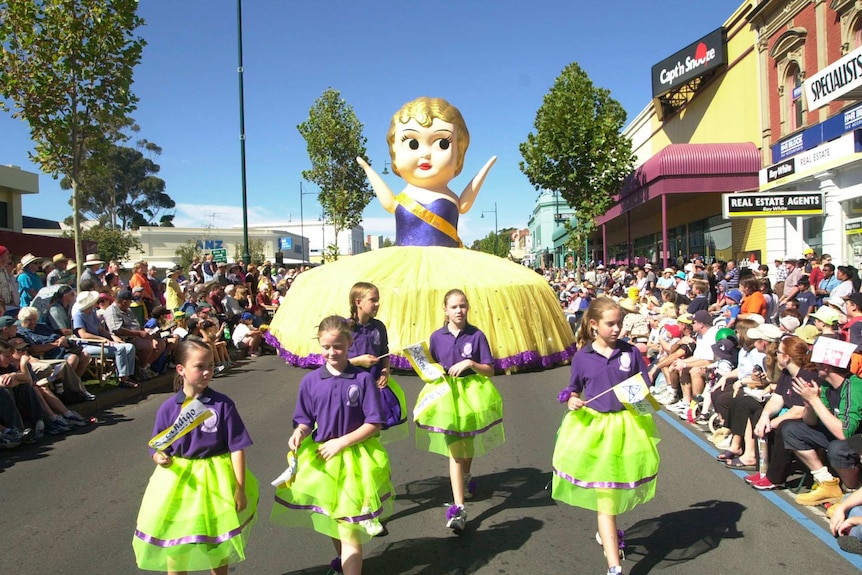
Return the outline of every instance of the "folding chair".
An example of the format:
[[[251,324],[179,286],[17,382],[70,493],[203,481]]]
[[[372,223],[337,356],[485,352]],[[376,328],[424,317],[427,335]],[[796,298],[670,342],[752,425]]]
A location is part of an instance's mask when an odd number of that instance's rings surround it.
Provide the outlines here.
[[[92,377],[102,383],[104,383],[116,376],[116,364],[114,358],[108,357],[105,352],[106,346],[106,342],[93,342],[86,343],[91,346],[99,345],[100,351],[98,356],[95,355],[91,356],[91,361],[87,368],[86,374]]]

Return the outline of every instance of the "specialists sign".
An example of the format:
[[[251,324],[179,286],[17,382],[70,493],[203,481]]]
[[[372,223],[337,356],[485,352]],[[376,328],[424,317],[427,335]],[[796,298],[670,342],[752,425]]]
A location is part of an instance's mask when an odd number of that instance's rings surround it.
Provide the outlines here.
[[[795,191],[793,192],[748,193],[738,193],[722,194],[723,214],[724,219],[763,217],[787,217],[817,215],[823,215],[823,192],[803,192]]]
[[[708,72],[727,64],[726,41],[726,32],[724,28],[719,28],[673,55],[652,67],[652,76],[653,98],[658,97]]]
[[[851,100],[862,98],[862,48],[861,46],[804,81],[804,87],[809,111],[813,111],[822,107],[836,99]]]

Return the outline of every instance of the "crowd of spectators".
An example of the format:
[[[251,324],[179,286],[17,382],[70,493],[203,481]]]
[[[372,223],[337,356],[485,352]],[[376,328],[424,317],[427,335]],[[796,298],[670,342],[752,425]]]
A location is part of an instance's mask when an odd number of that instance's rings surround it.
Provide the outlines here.
[[[108,371],[99,383],[131,388],[173,369],[172,351],[179,341],[191,334],[203,338],[212,348],[215,360],[214,377],[224,376],[238,366],[237,357],[255,358],[268,350],[262,335],[279,302],[302,269],[274,268],[269,261],[257,264],[215,262],[210,254],[201,261],[195,259],[187,270],[177,266],[161,271],[143,261],[133,263],[126,272],[117,261],[103,261],[96,253],[84,256],[80,280],[75,276],[76,264],[62,254],[42,258],[29,253],[16,260],[5,246],[0,246],[0,449],[12,449],[24,442],[37,442],[44,433],[61,434],[90,422],[67,406],[97,398],[85,385],[86,377]]]
[[[639,265],[597,265],[588,269],[543,271],[575,330],[591,298],[615,297],[624,311],[620,335],[638,348],[649,365],[651,393],[670,413],[703,430],[717,447],[716,461],[727,468],[748,471],[744,479],[753,489],[770,490],[793,486],[798,505],[825,507],[838,542],[843,550],[862,555],[862,506],[860,467],[862,444],[862,300],[859,274],[853,265],[834,265],[829,254],[818,256],[808,248],[801,257],[789,256],[766,266],[753,260],[739,262],[706,261],[697,257],[678,266],[654,269],[649,261]],[[810,482],[811,489],[797,489]]]

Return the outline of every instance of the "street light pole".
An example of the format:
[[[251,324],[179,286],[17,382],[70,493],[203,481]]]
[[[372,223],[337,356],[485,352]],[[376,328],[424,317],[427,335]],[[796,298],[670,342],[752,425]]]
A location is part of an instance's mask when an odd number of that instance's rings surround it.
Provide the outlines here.
[[[497,208],[497,204],[495,201],[493,210],[486,210],[481,212],[481,218],[484,218],[485,213],[494,213],[495,219],[494,252],[494,256],[498,255],[498,229]]]
[[[242,200],[243,228],[243,260],[247,268],[251,260],[249,252],[248,223],[245,145],[244,105],[243,64],[242,37],[242,0],[237,0],[238,47],[238,67],[239,89],[239,108],[240,130],[241,158],[241,178]]]

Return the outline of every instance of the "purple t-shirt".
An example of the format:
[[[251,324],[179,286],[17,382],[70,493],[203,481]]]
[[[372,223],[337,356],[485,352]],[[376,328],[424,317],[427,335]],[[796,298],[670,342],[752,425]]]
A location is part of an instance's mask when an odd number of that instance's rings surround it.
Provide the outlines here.
[[[617,384],[640,372],[646,382],[650,381],[646,366],[639,351],[626,342],[618,341],[616,347],[608,358],[595,351],[591,342],[579,350],[573,358],[570,382],[566,389],[579,394],[584,391],[583,397],[585,401],[597,396]],[[615,393],[611,391],[592,401],[588,407],[600,412],[615,412],[625,409],[617,398]],[[566,394],[560,394],[561,400]]]
[[[185,458],[200,459],[237,451],[252,445],[252,441],[239,414],[233,401],[223,394],[208,388],[201,393],[198,399],[208,407],[210,412],[215,414],[165,449],[165,454]],[[172,426],[180,413],[185,396],[184,392],[181,390],[161,405],[157,413],[153,436]],[[156,450],[150,449],[152,455]]]
[[[353,342],[348,351],[348,357],[351,358],[366,354],[370,354],[376,357],[389,353],[388,335],[385,325],[379,320],[372,318],[368,323],[363,325],[355,321],[352,329],[353,333]],[[376,381],[380,374],[383,367],[380,361],[368,370],[358,366],[354,366],[363,371],[370,371],[373,381]]]
[[[386,421],[382,411],[376,386],[369,373],[348,365],[347,369],[338,376],[333,376],[324,366],[306,375],[301,381],[293,421],[295,428],[302,423],[314,429],[313,436],[314,441],[321,443],[330,439],[341,437],[355,430],[365,423],[382,424]]]
[[[493,365],[494,361],[487,339],[483,333],[476,327],[468,324],[455,336],[448,330],[448,323],[431,334],[429,350],[434,360],[441,364],[444,369],[448,371],[451,366],[465,359],[470,359],[480,364]],[[462,375],[468,375],[473,370],[469,370]]]

